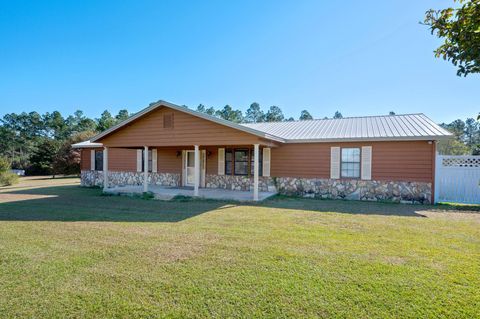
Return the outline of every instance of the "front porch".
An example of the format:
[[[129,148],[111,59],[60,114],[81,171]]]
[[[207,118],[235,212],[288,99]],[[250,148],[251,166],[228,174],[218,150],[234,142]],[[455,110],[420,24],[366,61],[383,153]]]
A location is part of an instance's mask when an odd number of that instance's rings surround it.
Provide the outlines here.
[[[198,195],[195,195],[195,191],[193,187],[176,187],[156,185],[148,185],[148,191],[152,193],[155,199],[164,200],[170,200],[177,196],[198,197],[208,199],[223,200],[246,201],[252,201],[253,199],[251,191],[243,191],[222,189],[206,188],[198,188]],[[143,186],[137,185],[126,185],[128,186],[111,187],[104,190],[105,193],[119,195],[133,195],[135,194],[140,195],[144,193],[144,189]],[[258,201],[264,200],[276,194],[276,192],[260,191],[258,194]]]

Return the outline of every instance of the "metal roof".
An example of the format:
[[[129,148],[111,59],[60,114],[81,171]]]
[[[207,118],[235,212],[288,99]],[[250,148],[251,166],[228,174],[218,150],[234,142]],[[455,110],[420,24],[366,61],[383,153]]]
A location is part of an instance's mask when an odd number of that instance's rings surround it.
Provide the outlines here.
[[[377,116],[354,117],[338,119],[308,120],[302,121],[257,123],[242,124],[245,126],[251,128],[282,138],[288,143],[324,142],[333,141],[400,140],[436,140],[444,138],[448,138],[453,135],[435,123],[422,113],[415,114]]]
[[[82,148],[103,147],[102,143],[95,142],[103,137],[114,132],[129,123],[160,107],[167,107],[208,120],[264,138],[283,143],[296,143],[348,141],[370,141],[393,140],[437,140],[452,137],[452,134],[435,123],[423,114],[413,114],[377,116],[354,117],[338,119],[307,120],[303,121],[256,123],[239,124],[164,101],[158,101],[118,124],[86,141],[71,145],[75,148]]]

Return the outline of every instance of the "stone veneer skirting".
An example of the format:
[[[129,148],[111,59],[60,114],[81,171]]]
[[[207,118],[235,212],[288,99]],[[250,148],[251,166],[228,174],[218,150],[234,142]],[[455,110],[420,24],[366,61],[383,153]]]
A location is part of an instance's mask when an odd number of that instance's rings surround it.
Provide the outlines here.
[[[259,177],[259,191],[277,191],[282,194],[316,198],[380,201],[387,201],[431,204],[432,183],[418,182],[386,181],[344,180],[295,178],[287,177]],[[216,188],[234,190],[250,191],[253,187],[253,178],[245,176],[216,175],[206,174],[205,179],[206,188]],[[133,172],[109,172],[109,186],[143,185],[143,173]],[[181,186],[181,175],[172,173],[149,173],[149,184],[168,186]],[[103,186],[103,172],[95,171],[81,171],[81,186]]]
[[[109,186],[143,185],[144,176],[142,172],[124,172],[110,171],[108,174],[108,178]],[[170,173],[148,173],[148,183],[150,184],[166,186],[180,186],[181,176],[180,174]],[[85,170],[81,172],[81,186],[103,186],[103,182],[104,176],[102,171],[93,171]]]

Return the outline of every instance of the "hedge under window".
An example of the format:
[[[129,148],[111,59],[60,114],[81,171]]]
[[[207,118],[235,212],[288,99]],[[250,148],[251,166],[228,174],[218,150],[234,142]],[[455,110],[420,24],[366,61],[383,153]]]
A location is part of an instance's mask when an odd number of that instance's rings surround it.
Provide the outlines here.
[[[342,148],[341,157],[341,178],[360,178],[360,148]]]

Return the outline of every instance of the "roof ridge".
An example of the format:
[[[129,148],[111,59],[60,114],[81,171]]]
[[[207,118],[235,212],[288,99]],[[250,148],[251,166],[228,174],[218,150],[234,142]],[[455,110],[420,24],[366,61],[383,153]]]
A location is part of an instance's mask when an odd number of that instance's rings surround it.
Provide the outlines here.
[[[390,115],[392,114],[382,115],[378,115],[356,116],[352,116],[339,118],[335,118],[313,119],[305,120],[283,121],[264,122],[250,123],[240,123],[238,124],[245,125],[250,125],[267,124],[288,123],[309,122],[319,121],[336,120],[352,119],[365,118],[370,118],[391,117],[398,117],[402,116],[419,115],[424,115],[426,114],[420,112],[418,113],[412,113],[396,114]]]

